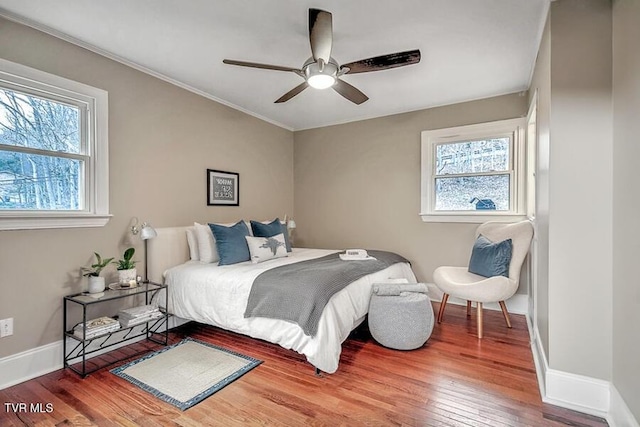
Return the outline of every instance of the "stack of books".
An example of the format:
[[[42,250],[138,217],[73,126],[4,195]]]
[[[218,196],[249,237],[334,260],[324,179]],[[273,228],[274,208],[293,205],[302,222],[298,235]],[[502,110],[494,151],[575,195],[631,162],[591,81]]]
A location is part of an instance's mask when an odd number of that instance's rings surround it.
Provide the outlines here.
[[[83,323],[80,323],[74,327],[73,333],[76,338],[83,339],[91,339],[101,335],[114,332],[120,329],[120,323],[115,319],[108,317],[101,317],[86,322],[86,331],[82,331],[85,329]]]
[[[151,305],[142,306],[119,310],[118,317],[121,326],[124,328],[130,327],[137,324],[142,323],[162,317],[163,314],[158,307]]]

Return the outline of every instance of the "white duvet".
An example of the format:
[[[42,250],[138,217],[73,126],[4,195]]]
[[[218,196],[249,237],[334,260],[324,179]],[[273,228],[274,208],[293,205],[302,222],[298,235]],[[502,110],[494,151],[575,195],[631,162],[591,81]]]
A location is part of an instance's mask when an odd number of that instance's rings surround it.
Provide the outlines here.
[[[275,343],[304,355],[311,364],[326,373],[334,373],[338,367],[342,343],[348,336],[351,330],[362,322],[368,310],[372,284],[383,282],[388,279],[405,278],[413,284],[417,279],[408,263],[399,263],[373,274],[360,278],[332,297],[325,308],[320,320],[318,332],[314,337],[307,336],[297,324],[287,321],[264,318],[245,318],[244,313],[253,281],[259,274],[274,267],[324,256],[338,251],[328,250],[294,248],[290,256],[271,260],[257,264],[247,262],[226,266],[191,261],[167,270],[165,274],[165,281],[168,285],[169,311],[178,317],[216,326],[228,330]]]

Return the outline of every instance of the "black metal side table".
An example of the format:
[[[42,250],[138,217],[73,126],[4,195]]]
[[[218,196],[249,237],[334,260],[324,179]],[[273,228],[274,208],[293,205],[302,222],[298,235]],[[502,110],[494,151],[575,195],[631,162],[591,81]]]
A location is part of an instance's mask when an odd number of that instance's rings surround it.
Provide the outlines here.
[[[167,308],[168,294],[168,286],[149,282],[147,283],[139,283],[136,287],[117,289],[106,289],[100,297],[86,293],[82,293],[65,296],[63,303],[63,351],[64,367],[69,368],[84,378],[94,371],[133,356],[129,355],[112,361],[95,369],[87,370],[87,356],[104,350],[108,348],[137,338],[144,337],[152,342],[166,346],[168,342],[168,321],[170,314]],[[68,304],[76,304],[82,307],[82,326],[87,324],[87,309],[91,306],[137,296],[144,296],[145,305],[150,304],[151,300],[161,292],[164,292],[164,307],[159,307],[162,316],[112,331],[87,338],[87,330],[83,327],[81,337],[74,333],[74,325],[68,325]],[[75,346],[67,342],[70,338],[75,342]],[[82,369],[77,369],[76,364],[81,364]],[[81,361],[75,360],[81,357]]]

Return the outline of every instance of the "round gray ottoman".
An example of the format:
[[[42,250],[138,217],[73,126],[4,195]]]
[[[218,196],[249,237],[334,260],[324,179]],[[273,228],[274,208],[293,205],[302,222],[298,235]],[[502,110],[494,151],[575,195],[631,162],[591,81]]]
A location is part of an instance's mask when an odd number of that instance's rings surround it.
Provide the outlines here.
[[[371,298],[368,319],[369,330],[373,338],[383,346],[399,350],[411,350],[421,347],[427,341],[431,334],[434,326],[434,314],[427,292],[425,284],[390,285],[380,284],[374,286],[374,290]],[[406,291],[410,289],[418,291]]]

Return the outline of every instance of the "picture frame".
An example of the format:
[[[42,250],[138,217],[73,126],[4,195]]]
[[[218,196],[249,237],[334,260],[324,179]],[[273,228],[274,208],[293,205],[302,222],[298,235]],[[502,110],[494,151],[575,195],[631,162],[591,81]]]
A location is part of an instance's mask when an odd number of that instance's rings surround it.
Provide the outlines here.
[[[211,169],[207,169],[207,206],[239,206],[239,173],[230,172]]]

